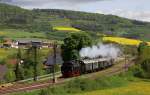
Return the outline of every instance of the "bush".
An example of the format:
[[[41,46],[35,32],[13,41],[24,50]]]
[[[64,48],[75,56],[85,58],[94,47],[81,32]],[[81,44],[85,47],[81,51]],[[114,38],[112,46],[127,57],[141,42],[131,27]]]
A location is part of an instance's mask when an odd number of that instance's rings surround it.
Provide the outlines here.
[[[1,60],[0,58],[0,65],[2,65],[6,64],[6,60],[5,59]]]
[[[38,91],[31,92],[28,94],[24,93],[16,94],[17,95],[21,95],[19,94],[26,95],[73,95],[78,93],[82,93],[95,90],[99,90],[111,88],[120,87],[125,85],[128,84],[128,76],[126,79],[126,73],[124,74],[122,74],[110,77],[98,78],[94,79],[96,80],[84,78],[76,78],[72,80],[58,86],[53,86],[55,87],[50,86],[49,88]]]
[[[144,72],[140,65],[136,65],[133,69],[133,75],[136,77],[144,77]]]
[[[67,89],[66,92],[69,93],[75,93],[88,90],[90,89],[91,84],[95,83],[93,82],[92,81],[87,79],[86,81],[83,79],[75,79],[75,80],[68,82],[66,86],[65,84],[65,89]]]
[[[139,56],[138,55],[139,59],[138,57],[138,63],[139,63],[137,67],[136,67],[134,71],[135,75],[135,76],[143,78],[150,78],[150,48],[147,43],[144,42],[140,44],[138,48]]]
[[[110,88],[119,87],[124,85],[127,84],[127,80],[125,78],[118,76],[114,76],[110,77],[98,78],[94,80],[88,79],[79,79],[77,78],[64,84],[60,86],[52,87],[54,88],[49,88],[45,90],[41,90],[39,94],[40,95],[69,95],[77,93],[85,92],[87,91],[98,90]]]
[[[45,90],[40,90],[42,91],[38,94],[41,95],[49,95],[49,93]]]
[[[7,82],[11,82],[15,81],[15,74],[13,70],[9,69],[8,69],[4,77],[6,81]]]
[[[148,67],[149,69],[149,64],[145,64],[144,63],[136,65],[131,69],[133,76],[140,78],[148,78],[149,79],[150,77],[150,73]]]

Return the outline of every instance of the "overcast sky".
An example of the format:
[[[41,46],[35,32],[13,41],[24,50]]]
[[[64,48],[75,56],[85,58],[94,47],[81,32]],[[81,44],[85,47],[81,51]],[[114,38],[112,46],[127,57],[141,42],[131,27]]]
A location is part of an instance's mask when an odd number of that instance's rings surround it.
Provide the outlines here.
[[[94,12],[99,13],[110,14],[117,15],[123,17],[145,21],[149,21],[150,23],[150,0],[0,0],[1,1],[16,5],[26,8],[30,9],[35,8],[43,8],[60,9],[76,10],[79,11]]]

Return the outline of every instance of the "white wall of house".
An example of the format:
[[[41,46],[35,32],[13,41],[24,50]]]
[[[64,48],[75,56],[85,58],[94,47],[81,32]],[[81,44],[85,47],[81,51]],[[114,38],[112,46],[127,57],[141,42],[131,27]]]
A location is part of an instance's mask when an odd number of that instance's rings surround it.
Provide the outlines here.
[[[19,48],[18,43],[19,42],[13,42],[11,45],[12,48]]]

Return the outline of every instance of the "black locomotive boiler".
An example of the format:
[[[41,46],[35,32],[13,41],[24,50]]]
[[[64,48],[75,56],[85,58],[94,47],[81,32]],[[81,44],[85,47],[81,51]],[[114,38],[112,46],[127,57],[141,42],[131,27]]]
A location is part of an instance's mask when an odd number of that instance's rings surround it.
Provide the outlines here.
[[[61,67],[61,70],[63,77],[73,77],[88,73],[93,72],[95,72],[109,67],[113,65],[114,64],[114,60],[110,58],[98,58],[94,59],[88,59],[78,60],[74,60],[68,61],[63,63]]]

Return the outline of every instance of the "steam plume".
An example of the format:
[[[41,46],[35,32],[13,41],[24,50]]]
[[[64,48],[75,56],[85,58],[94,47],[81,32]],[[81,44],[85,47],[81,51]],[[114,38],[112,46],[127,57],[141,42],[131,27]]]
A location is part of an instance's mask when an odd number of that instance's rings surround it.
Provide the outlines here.
[[[82,48],[80,51],[80,56],[84,58],[84,57],[95,58],[101,56],[102,57],[106,57],[117,58],[121,52],[120,49],[112,44],[106,44],[108,45],[101,44],[97,44],[99,45],[95,45],[91,47]]]

